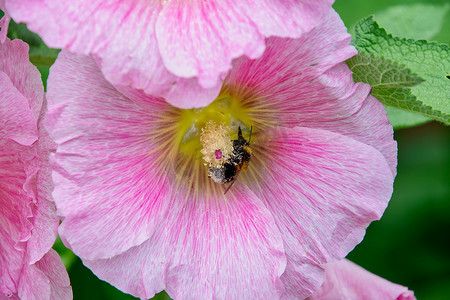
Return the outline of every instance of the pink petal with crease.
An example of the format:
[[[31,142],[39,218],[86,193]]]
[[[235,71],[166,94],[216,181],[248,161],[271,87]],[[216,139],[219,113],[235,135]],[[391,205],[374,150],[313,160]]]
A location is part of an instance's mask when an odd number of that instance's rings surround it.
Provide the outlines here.
[[[44,99],[44,104],[38,122],[40,136],[37,145],[37,157],[40,163],[38,172],[36,172],[34,181],[36,197],[39,201],[38,204],[33,206],[34,225],[34,229],[28,242],[29,256],[29,263],[36,263],[53,245],[57,236],[57,230],[60,220],[56,213],[56,208],[51,195],[53,188],[53,183],[51,177],[51,169],[49,163],[49,153],[56,151],[56,144],[50,138],[44,127],[44,118],[46,110],[46,102]]]
[[[391,171],[395,177],[397,160],[397,148],[393,136],[393,131],[383,107],[376,99],[368,95],[370,91],[370,86],[361,83],[355,84],[352,77],[352,73],[345,63],[340,63],[356,54],[356,50],[350,44],[350,37],[344,25],[337,14],[333,12],[317,27],[296,40],[285,40],[277,38],[271,38],[267,40],[267,47],[263,56],[255,61],[244,58],[235,61],[233,69],[225,80],[225,84],[233,97],[242,98],[250,97],[259,98],[268,103],[272,103],[274,109],[278,110],[276,119],[280,121],[280,125],[289,127],[298,126],[323,129],[346,135],[372,146],[383,153],[391,168]]]
[[[63,300],[72,299],[72,292],[68,275],[64,266],[61,262],[59,255],[51,248],[48,253],[45,254],[43,258],[34,265],[28,265],[23,268],[21,278],[18,289],[18,295],[20,299],[41,300],[41,299],[58,300]]]
[[[33,144],[38,138],[38,133],[36,120],[30,109],[28,100],[15,88],[8,75],[0,71],[0,139],[10,139],[22,145],[29,146]]]
[[[361,299],[368,300],[416,300],[414,293],[407,288],[388,281],[367,271],[359,266],[348,260],[345,259],[340,261],[326,264],[324,265],[325,271],[325,280],[321,288],[308,298],[310,300],[327,300],[340,299],[357,300]]]
[[[52,277],[39,269],[39,264],[49,263],[59,270],[55,282],[65,278],[66,282],[65,289],[71,292],[67,274],[59,256],[55,253],[48,254],[56,237],[59,222],[54,204],[50,196],[51,183],[49,179],[48,153],[52,150],[52,143],[45,134],[40,117],[44,115],[43,100],[43,88],[39,72],[28,60],[28,46],[22,41],[5,39],[4,43],[0,44],[0,150],[0,240],[0,298],[19,299],[70,299],[68,291],[61,297],[56,296],[61,292],[59,287],[51,288]]]
[[[29,62],[28,54],[29,46],[20,40],[16,39],[17,40],[9,40],[1,46],[0,57],[0,70],[8,76],[14,86],[28,101],[32,112],[37,121],[41,111],[43,100],[44,90],[40,74],[36,67]]]
[[[198,85],[195,78],[179,78],[177,82],[167,93],[164,98],[169,103],[174,106],[187,109],[192,108],[204,107],[210,104],[213,101],[210,99],[216,99],[220,92],[221,91],[222,83],[219,81],[216,85],[209,88],[204,88]]]
[[[217,90],[221,80],[230,69],[232,60],[242,55],[252,58],[258,57],[263,53],[265,46],[264,38],[268,36],[298,37],[314,28],[331,10],[332,1],[327,0],[309,1],[284,0],[272,1],[237,0],[219,1],[157,1],[133,0],[129,1],[109,0],[97,0],[69,2],[54,0],[5,0],[6,7],[11,16],[18,22],[25,22],[30,29],[38,33],[50,47],[64,48],[76,53],[95,56],[106,78],[114,85],[132,86],[154,96],[167,98],[168,102],[183,108],[199,107],[214,100],[215,96],[211,89]],[[200,93],[198,99],[187,100],[175,97],[184,93],[193,94]],[[174,85],[179,85],[177,93],[170,93]],[[189,79],[188,83],[182,79]]]
[[[250,58],[258,58],[263,52],[265,47],[264,38],[268,36],[278,36],[296,38],[315,27],[330,11],[331,1],[315,1],[313,5],[310,1],[241,1],[232,0],[228,1],[172,1],[165,4],[156,25],[156,32],[161,55],[166,66],[170,71],[179,76],[186,77],[197,76],[201,85],[206,88],[216,85],[221,73],[225,74],[231,67],[232,59],[245,55]]]
[[[165,220],[151,238],[140,246],[135,247],[120,255],[110,259],[92,261],[84,260],[85,264],[99,277],[110,282],[122,290],[142,298],[147,298],[164,289],[175,299],[221,299],[225,298],[236,299],[240,298],[251,299],[277,299],[283,291],[283,285],[280,280],[285,264],[282,242],[271,215],[249,189],[240,183],[236,183],[232,190],[227,194],[226,201],[206,201],[206,199],[195,199],[191,196],[183,201],[185,191],[179,190],[181,195],[173,194],[169,210],[166,215]]]
[[[244,54],[251,58],[258,58],[264,51],[264,37],[250,20],[237,11],[239,7],[226,2],[212,1],[194,1],[190,2],[184,1],[172,1],[164,5],[157,23],[156,32],[161,55],[165,64],[170,71],[178,76],[187,77],[198,76],[200,84],[204,87],[208,88],[216,85],[219,80],[220,74],[226,74],[231,67],[231,60]]]
[[[55,300],[62,299],[60,300],[72,299],[72,292],[68,275],[64,266],[60,261],[58,253],[52,249],[40,260],[36,264],[37,268],[46,275],[50,283],[50,289],[51,295],[50,299]]]
[[[31,223],[28,219],[32,217],[32,213],[30,208],[32,200],[23,188],[24,183],[27,179],[26,170],[26,160],[24,163],[21,153],[26,158],[28,153],[32,154],[32,150],[27,147],[18,144],[12,141],[0,139],[0,144],[0,208],[0,234],[2,242],[0,246],[0,294],[13,294],[17,292],[17,287],[21,274],[22,267],[26,262],[26,241],[29,237],[33,227]]]
[[[305,263],[320,265],[326,262],[341,259],[362,240],[366,228],[371,222],[380,218],[386,207],[392,193],[393,179],[390,169],[383,155],[374,148],[348,137],[324,130],[296,127],[267,133],[270,136],[266,151],[277,155],[255,153],[255,157],[267,155],[267,171],[258,182],[251,181],[249,186],[271,211],[283,237],[288,262],[299,261]],[[309,276],[289,268],[289,262],[288,267],[282,278],[286,286],[288,296],[290,292],[300,293],[294,297],[305,297],[312,293],[319,286],[311,287],[296,284]]]
[[[60,214],[65,217],[60,229],[60,233],[80,257],[92,259],[108,257],[122,253],[132,247],[140,244],[150,237],[166,208],[168,188],[168,180],[165,174],[149,172],[157,162],[159,154],[154,151],[155,145],[151,142],[149,134],[156,125],[152,124],[152,113],[154,120],[165,103],[163,100],[143,95],[139,100],[146,104],[146,108],[134,103],[113,88],[103,77],[94,60],[88,57],[78,56],[63,51],[51,70],[48,82],[48,110],[46,126],[52,138],[58,145],[58,149],[51,159],[54,168],[53,179],[55,186],[53,194]]]

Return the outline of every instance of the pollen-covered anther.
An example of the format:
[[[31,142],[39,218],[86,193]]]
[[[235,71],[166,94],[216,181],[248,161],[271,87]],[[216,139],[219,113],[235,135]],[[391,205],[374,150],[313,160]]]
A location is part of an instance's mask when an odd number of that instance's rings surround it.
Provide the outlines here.
[[[221,167],[228,159],[231,155],[233,151],[233,145],[229,135],[229,128],[223,124],[217,124],[210,120],[206,124],[201,133],[200,140],[203,147],[201,151],[205,165],[216,168]]]

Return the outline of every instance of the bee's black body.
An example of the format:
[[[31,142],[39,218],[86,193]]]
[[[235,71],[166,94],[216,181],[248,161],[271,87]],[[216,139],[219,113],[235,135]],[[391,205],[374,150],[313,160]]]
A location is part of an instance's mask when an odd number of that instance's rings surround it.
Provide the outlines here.
[[[251,157],[250,144],[242,135],[242,131],[240,127],[239,128],[238,135],[238,139],[233,140],[233,154],[229,161],[223,165],[224,171],[224,183],[227,183],[235,179],[235,177],[240,170],[245,169]]]
[[[222,184],[231,182],[235,180],[239,172],[245,169],[247,166],[251,157],[250,141],[251,135],[251,131],[250,134],[249,142],[243,137],[241,128],[239,126],[238,133],[238,138],[232,141],[233,143],[233,150],[232,155],[224,165],[219,168],[210,168],[210,177],[213,176],[216,182],[222,183]]]

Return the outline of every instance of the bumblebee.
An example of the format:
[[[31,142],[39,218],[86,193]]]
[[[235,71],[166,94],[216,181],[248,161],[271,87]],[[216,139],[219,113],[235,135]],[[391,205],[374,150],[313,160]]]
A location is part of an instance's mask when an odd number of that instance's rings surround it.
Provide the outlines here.
[[[232,141],[233,150],[231,155],[223,165],[219,167],[210,167],[209,169],[208,176],[215,182],[223,184],[231,182],[225,191],[225,193],[230,189],[237,177],[240,172],[246,169],[250,160],[252,153],[250,146],[251,135],[252,133],[252,129],[251,127],[249,139],[248,141],[243,137],[241,127],[238,127],[238,138]]]

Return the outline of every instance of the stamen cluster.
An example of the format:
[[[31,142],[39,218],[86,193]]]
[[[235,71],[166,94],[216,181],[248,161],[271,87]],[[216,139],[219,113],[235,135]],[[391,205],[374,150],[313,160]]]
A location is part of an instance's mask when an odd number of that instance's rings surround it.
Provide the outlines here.
[[[233,151],[233,145],[229,135],[229,131],[227,126],[223,123],[218,125],[214,122],[210,120],[206,124],[205,128],[202,128],[202,132],[200,137],[200,141],[203,147],[201,153],[205,162],[205,166],[214,168],[218,168],[224,165],[228,160],[231,156]]]

